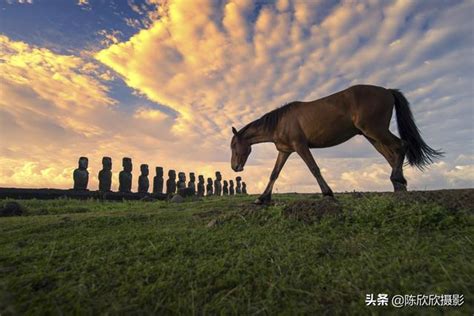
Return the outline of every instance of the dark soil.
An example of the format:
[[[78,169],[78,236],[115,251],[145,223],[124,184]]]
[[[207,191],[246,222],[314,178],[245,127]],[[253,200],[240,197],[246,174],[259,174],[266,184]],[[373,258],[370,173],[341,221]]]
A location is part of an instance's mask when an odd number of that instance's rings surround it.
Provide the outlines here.
[[[340,204],[336,199],[332,198],[322,198],[324,199],[312,200],[303,200],[292,202],[285,206],[283,210],[283,216],[289,219],[294,219],[302,221],[306,223],[312,223],[318,221],[325,216],[329,216],[338,215],[342,213],[342,208]]]
[[[15,216],[19,216],[24,215],[25,211],[25,210],[18,202],[11,201],[4,203],[4,204],[0,209],[0,217]]]

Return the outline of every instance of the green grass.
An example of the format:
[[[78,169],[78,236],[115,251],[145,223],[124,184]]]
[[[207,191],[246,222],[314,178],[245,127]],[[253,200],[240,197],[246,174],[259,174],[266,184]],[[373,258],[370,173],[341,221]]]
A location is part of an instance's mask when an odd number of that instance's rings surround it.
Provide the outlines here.
[[[344,211],[340,216],[325,216],[317,222],[309,224],[283,216],[284,206],[302,195],[275,195],[276,205],[253,212],[242,212],[255,197],[212,198],[199,202],[176,204],[164,202],[110,202],[63,200],[45,201],[19,201],[27,211],[27,216],[0,218],[0,314],[173,314],[378,314],[383,313],[468,314],[474,311],[473,216],[470,210],[449,210],[435,203],[404,202],[390,196],[370,196],[358,199],[349,194],[338,196]],[[464,294],[463,307],[401,308],[364,306],[367,293],[408,294]],[[211,227],[206,224],[217,218],[217,224]]]

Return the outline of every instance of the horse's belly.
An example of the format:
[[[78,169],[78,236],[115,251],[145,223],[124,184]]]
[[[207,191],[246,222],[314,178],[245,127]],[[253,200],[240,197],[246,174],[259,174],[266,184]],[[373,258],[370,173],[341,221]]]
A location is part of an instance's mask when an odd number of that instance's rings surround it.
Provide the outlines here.
[[[336,124],[329,126],[321,127],[309,135],[307,135],[308,143],[309,148],[321,148],[335,146],[344,142],[348,140],[353,137],[359,133],[358,129],[353,126],[343,126]]]

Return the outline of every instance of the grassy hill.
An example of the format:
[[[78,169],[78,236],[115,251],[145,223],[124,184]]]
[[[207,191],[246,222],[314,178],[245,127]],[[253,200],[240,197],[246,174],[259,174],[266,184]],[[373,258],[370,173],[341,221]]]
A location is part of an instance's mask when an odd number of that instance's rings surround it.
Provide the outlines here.
[[[101,313],[194,314],[331,314],[340,313],[367,314],[388,312],[470,314],[474,309],[474,246],[473,210],[474,189],[402,194],[350,193],[337,195],[337,202],[322,199],[320,195],[283,194],[274,196],[275,204],[269,207],[257,207],[249,204],[255,198],[248,196],[213,198],[176,204],[164,202],[112,202],[65,200],[40,201],[36,200],[18,201],[27,215],[0,218],[0,314],[97,314]],[[403,307],[365,306],[366,294],[398,294],[464,294],[464,304],[460,307]]]

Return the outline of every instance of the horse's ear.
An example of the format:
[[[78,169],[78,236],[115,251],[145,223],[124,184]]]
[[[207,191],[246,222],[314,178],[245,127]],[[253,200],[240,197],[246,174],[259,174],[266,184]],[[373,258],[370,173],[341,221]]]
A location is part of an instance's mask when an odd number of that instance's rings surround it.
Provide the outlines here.
[[[236,127],[232,127],[232,131],[234,135],[237,135],[238,132],[237,131],[235,128]]]

